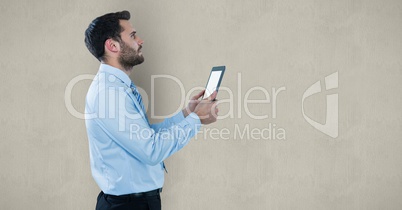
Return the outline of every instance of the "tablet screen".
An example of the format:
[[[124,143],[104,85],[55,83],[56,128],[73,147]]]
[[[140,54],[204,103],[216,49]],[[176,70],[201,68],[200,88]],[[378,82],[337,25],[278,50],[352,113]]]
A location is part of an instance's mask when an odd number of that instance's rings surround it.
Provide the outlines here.
[[[221,80],[223,76],[224,70],[224,66],[223,69],[216,70],[214,66],[214,69],[212,70],[208,81],[207,84],[203,99],[207,98],[216,90],[218,90],[220,83]]]

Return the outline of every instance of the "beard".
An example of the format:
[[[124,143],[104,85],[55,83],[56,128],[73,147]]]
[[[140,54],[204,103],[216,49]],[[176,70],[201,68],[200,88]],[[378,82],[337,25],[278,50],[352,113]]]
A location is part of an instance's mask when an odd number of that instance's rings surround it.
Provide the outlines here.
[[[137,51],[134,49],[130,47],[123,41],[120,42],[122,50],[120,55],[118,59],[119,63],[121,64],[124,69],[131,69],[136,65],[140,64],[144,62],[144,58],[143,56],[139,54],[139,50],[143,47],[140,46]]]

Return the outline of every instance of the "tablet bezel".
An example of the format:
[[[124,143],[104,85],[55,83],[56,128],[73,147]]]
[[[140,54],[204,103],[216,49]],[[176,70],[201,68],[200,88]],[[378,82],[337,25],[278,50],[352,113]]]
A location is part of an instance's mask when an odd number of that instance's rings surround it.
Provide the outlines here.
[[[217,66],[213,67],[211,71],[205,87],[205,91],[209,83],[211,76],[214,71],[220,71],[222,72],[219,79],[218,83],[216,87],[216,90],[218,93],[220,85],[224,74],[225,72],[226,67],[224,66]],[[205,92],[202,98],[203,99],[205,99]]]

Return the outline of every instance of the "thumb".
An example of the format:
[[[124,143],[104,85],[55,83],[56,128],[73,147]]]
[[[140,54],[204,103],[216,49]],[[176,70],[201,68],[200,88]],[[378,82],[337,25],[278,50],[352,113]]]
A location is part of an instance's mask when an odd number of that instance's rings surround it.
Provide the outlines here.
[[[211,101],[215,99],[217,95],[217,91],[216,90],[206,99]]]
[[[205,91],[205,89],[203,90],[199,93],[191,98],[193,100],[197,100],[202,96],[204,95]]]

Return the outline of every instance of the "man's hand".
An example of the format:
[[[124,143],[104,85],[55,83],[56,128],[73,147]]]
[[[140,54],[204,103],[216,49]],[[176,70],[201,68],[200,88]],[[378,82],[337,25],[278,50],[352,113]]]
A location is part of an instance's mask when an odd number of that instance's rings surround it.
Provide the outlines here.
[[[217,119],[218,108],[217,107],[217,102],[215,99],[217,95],[217,91],[214,91],[207,99],[201,100],[195,108],[194,112],[198,115],[200,119],[202,124],[209,124],[215,122]]]
[[[205,89],[203,90],[199,93],[191,98],[189,103],[187,107],[186,108],[182,110],[184,117],[187,117],[190,113],[194,112],[194,111],[196,107],[201,101],[200,102],[199,98],[202,97],[205,91]]]

